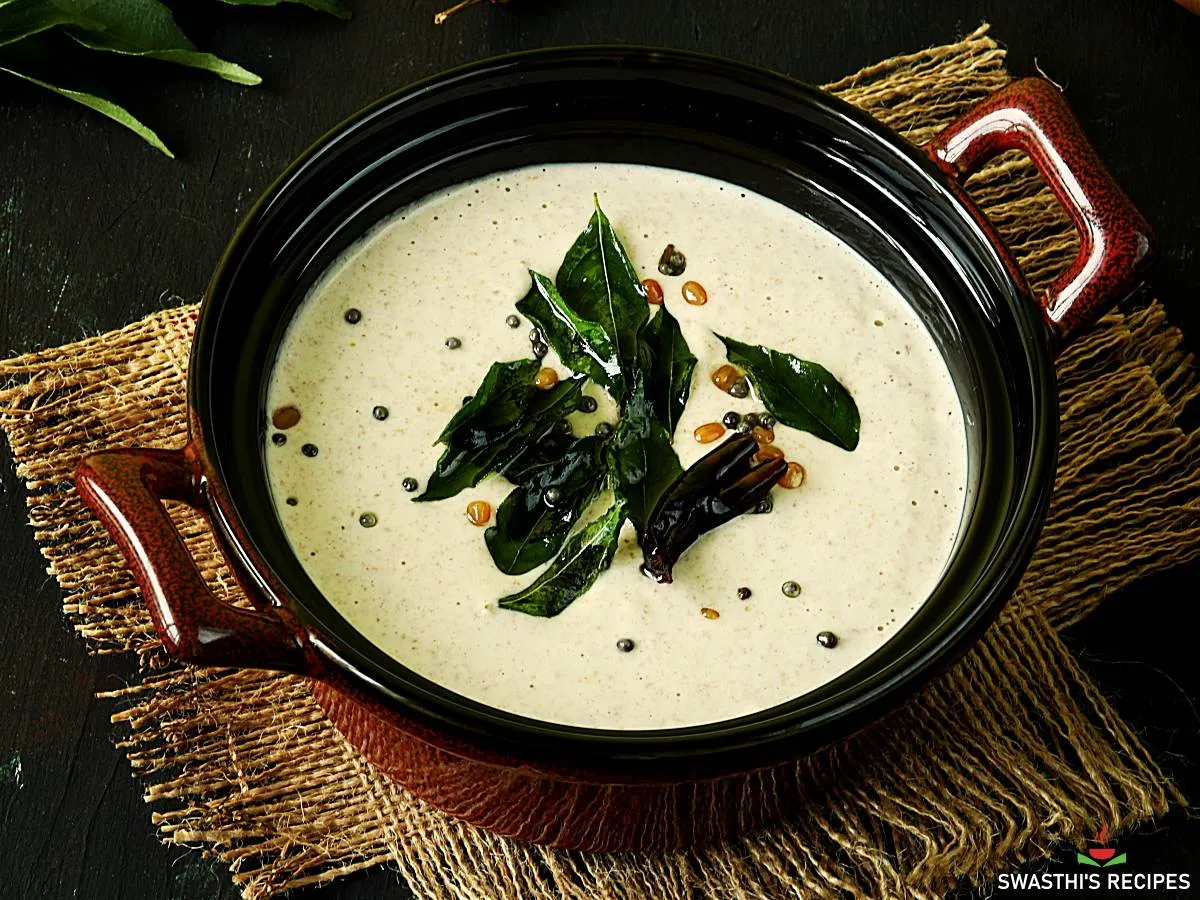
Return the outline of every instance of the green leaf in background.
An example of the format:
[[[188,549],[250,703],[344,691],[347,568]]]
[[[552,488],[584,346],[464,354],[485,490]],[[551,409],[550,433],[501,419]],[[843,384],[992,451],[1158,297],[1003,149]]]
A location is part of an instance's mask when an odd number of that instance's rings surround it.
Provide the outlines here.
[[[148,143],[172,159],[175,155],[169,150],[156,133],[119,105],[95,95],[54,85],[6,67],[0,66],[0,71],[41,87],[96,111],[121,124],[141,137]]]
[[[649,309],[644,289],[621,243],[595,197],[595,211],[587,227],[568,251],[556,277],[556,286],[568,305],[579,318],[598,324],[608,336],[620,362],[624,385],[614,393],[614,399],[623,404],[632,382],[631,374],[636,367],[638,334],[649,316]]]
[[[527,295],[517,303],[517,309],[538,326],[548,343],[568,367],[577,372],[586,373],[616,397],[623,388],[621,362],[615,346],[606,330],[599,323],[581,318],[566,302],[553,283],[547,278],[531,270],[532,286]]]
[[[179,28],[169,7],[158,0],[0,0],[0,71],[39,86],[99,112],[125,126],[168,156],[174,156],[152,130],[117,104],[97,94],[61,86],[57,71],[69,72],[72,82],[82,67],[50,42],[40,40],[42,35],[63,34],[89,50],[154,59],[208,71],[236,84],[258,85],[260,77],[237,64],[197,48]],[[351,13],[340,0],[287,0],[346,19]],[[285,0],[223,0],[230,5],[277,6]]]
[[[8,3],[0,3],[0,47],[13,43],[62,25],[87,22],[90,27],[102,28],[103,24],[98,20],[60,6],[48,0],[8,0]]]
[[[78,19],[64,29],[70,37],[90,49],[151,58],[209,71],[225,79],[239,84],[254,85],[261,83],[260,77],[238,65],[197,49],[176,24],[170,9],[157,0],[39,0],[44,4],[82,13]]]
[[[647,395],[654,412],[666,429],[668,436],[672,436],[689,398],[693,373],[697,362],[681,332],[677,321],[664,305],[643,329],[640,340],[649,357],[643,360]]]
[[[602,572],[610,566],[619,542],[620,532],[626,515],[624,504],[618,501],[601,516],[590,522],[569,538],[559,556],[530,586],[519,592],[502,598],[498,604],[501,608],[543,617],[555,617],[589,589]]]
[[[634,388],[608,448],[608,459],[613,478],[613,491],[626,507],[630,518],[641,535],[646,521],[662,493],[682,472],[682,467],[671,443],[671,437],[662,421],[658,418],[646,394],[644,377],[640,372],[635,379]]]
[[[297,3],[318,11],[325,12],[343,19],[350,19],[351,11],[339,0],[221,0],[227,5],[272,6],[277,6],[284,2]]]
[[[485,541],[498,570],[511,575],[523,574],[550,560],[558,553],[572,527],[599,490],[605,474],[602,458],[602,440],[594,435],[578,439],[557,461],[536,470],[532,478],[512,491],[498,508],[495,525],[485,532]],[[545,496],[550,489],[557,491],[557,498],[551,505]]]
[[[818,364],[764,346],[747,344],[718,334],[726,348],[729,361],[743,369],[769,412],[785,425],[809,432],[846,450],[853,451],[859,442],[860,416],[854,400],[845,387],[827,370]]]

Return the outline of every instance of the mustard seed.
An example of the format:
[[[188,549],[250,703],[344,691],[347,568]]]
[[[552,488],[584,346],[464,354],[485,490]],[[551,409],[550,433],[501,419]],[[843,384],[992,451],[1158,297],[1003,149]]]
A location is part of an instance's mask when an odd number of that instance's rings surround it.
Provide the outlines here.
[[[679,276],[686,270],[686,257],[681,251],[677,250],[673,244],[668,244],[661,255],[658,265],[659,272],[667,276]]]

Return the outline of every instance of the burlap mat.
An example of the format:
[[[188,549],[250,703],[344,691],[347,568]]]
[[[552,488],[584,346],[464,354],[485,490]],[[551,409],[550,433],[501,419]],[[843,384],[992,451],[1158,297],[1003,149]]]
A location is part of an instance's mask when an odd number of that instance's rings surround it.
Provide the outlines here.
[[[1103,824],[1120,832],[1163,813],[1177,794],[1138,740],[1060,643],[1056,630],[1084,616],[1106,595],[1145,573],[1200,556],[1200,438],[1177,425],[1183,407],[1200,393],[1176,331],[1167,326],[1159,305],[1111,316],[1061,357],[1062,454],[1050,520],[1020,592],[982,642],[961,662],[888,720],[799,764],[814,791],[804,814],[726,846],[670,855],[593,855],[542,849],[489,835],[438,813],[383,777],[338,736],[298,678],[253,672],[186,668],[164,662],[136,588],[114,545],[80,504],[70,483],[79,456],[108,446],[178,446],[185,438],[185,370],[196,307],[169,309],[119,331],[1,363],[0,419],[27,487],[34,536],[66,594],[65,610],[93,652],[135,652],[145,665],[139,682],[112,694],[128,736],[119,745],[144,783],[162,839],[220,855],[247,898],[260,898],[376,865],[391,865],[420,896],[462,898],[839,896],[939,896],[961,879],[978,880],[1048,853],[1058,841],[1080,844]],[[880,63],[828,87],[921,143],[968,105],[1009,81],[1001,51],[982,28],[960,42]],[[974,193],[1013,247],[1035,285],[1058,271],[1075,248],[1064,218],[1022,159],[1005,158],[973,180]],[[185,537],[211,582],[228,598],[237,592],[200,519],[180,512]]]

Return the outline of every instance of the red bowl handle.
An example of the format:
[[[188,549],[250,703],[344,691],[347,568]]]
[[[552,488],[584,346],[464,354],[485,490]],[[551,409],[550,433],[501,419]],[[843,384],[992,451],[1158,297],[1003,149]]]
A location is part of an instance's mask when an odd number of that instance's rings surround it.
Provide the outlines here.
[[[240,608],[219,600],[208,587],[161,502],[165,500],[180,501],[208,514],[203,471],[189,447],[181,450],[126,449],[88,455],[76,469],[75,482],[78,493],[116,541],[135,573],[155,628],[168,654],[178,660],[203,665],[269,669],[297,673],[310,673],[316,670],[307,634],[282,610],[260,601],[258,610]],[[241,585],[250,593],[254,591],[250,581],[226,555]]]
[[[962,182],[999,152],[1016,149],[1026,152],[1075,225],[1081,244],[1078,256],[1038,299],[1044,310],[1045,320],[1055,338],[1065,341],[1139,288],[1153,254],[1154,239],[1150,227],[1104,166],[1059,91],[1047,79],[1029,78],[1014,82],[986,98],[948,126],[925,146],[926,152],[943,171]],[[1009,256],[990,224],[984,230],[1008,260]]]

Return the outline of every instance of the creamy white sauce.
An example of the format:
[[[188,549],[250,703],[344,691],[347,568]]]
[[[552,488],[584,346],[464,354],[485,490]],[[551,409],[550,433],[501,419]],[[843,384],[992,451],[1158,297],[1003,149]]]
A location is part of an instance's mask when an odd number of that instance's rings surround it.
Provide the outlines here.
[[[921,606],[939,579],[960,525],[967,454],[961,410],[946,366],[926,330],[900,295],[861,257],[803,215],[731,184],[672,170],[614,164],[569,164],[510,171],[433,195],[403,210],[348,252],[304,301],[284,337],[269,390],[269,411],[293,404],[303,415],[282,446],[267,444],[268,470],[278,512],[293,547],[317,586],[356,629],[413,670],[475,700],[533,718],[574,725],[620,729],[677,727],[734,718],[790,700],[836,677],[880,648]],[[676,565],[674,584],[659,586],[639,573],[640,551],[628,523],[613,565],[583,597],[554,619],[498,609],[496,601],[536,578],[504,576],[492,565],[481,528],[468,523],[464,508],[476,498],[500,505],[511,485],[496,476],[449,500],[416,504],[400,485],[406,475],[424,482],[440,455],[434,439],[494,361],[528,357],[530,322],[513,329],[504,322],[529,287],[529,267],[551,276],[590,215],[595,192],[643,277],[657,278],[699,364],[674,444],[685,467],[714,447],[696,444],[692,431],[729,410],[762,411],[760,402],[734,399],[712,387],[708,374],[726,360],[713,330],[822,363],[851,391],[862,414],[861,443],[852,453],[780,425],[775,443],[807,468],[807,483],[798,490],[775,489],[773,513],[739,518],[702,538]],[[601,409],[572,417],[579,435],[614,417],[612,404],[591,384]],[[683,277],[663,277],[655,267],[669,241],[688,256]],[[680,295],[689,278],[707,288],[709,303],[690,307]],[[803,585],[800,597],[787,598],[780,586],[791,579]],[[823,629],[839,637],[833,650],[817,644]],[[362,310],[358,325],[343,320],[347,308]],[[632,653],[615,648],[622,637],[637,642]],[[359,525],[364,511],[378,517],[374,528]],[[376,404],[390,409],[385,422],[372,417]],[[301,453],[308,442],[320,450],[314,458]],[[718,610],[719,620],[703,617],[701,607]]]

